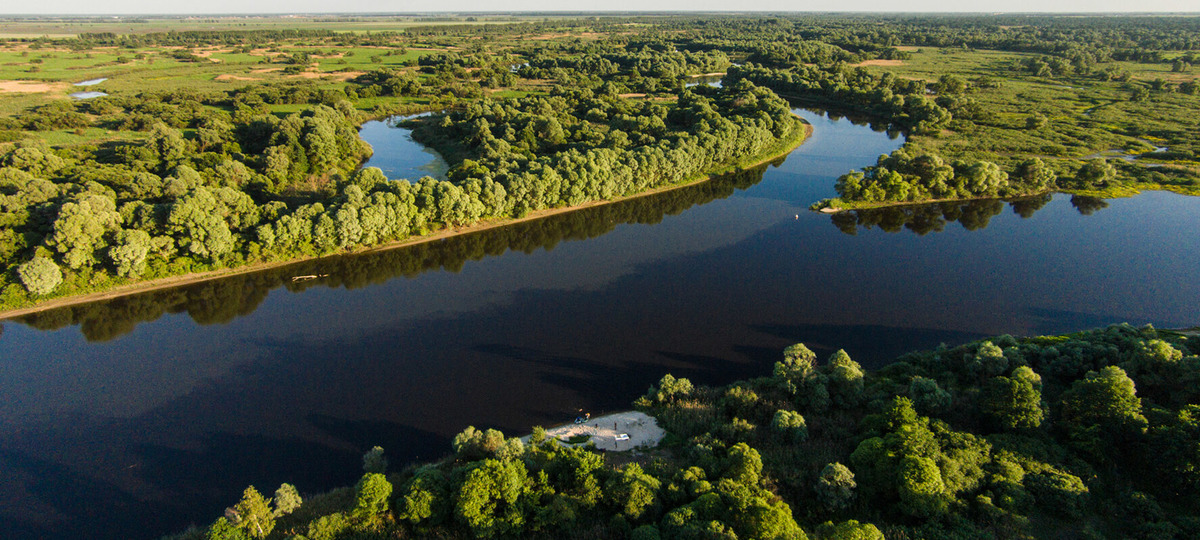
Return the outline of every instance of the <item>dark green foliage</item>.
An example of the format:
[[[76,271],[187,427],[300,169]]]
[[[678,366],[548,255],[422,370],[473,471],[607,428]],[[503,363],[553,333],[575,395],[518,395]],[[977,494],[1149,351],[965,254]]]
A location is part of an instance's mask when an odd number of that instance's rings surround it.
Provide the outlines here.
[[[368,473],[375,473],[382,474],[386,473],[388,463],[382,447],[376,446],[363,455],[363,470]]]
[[[284,482],[276,491],[272,500],[274,509],[273,516],[277,518],[286,515],[290,514],[296,510],[302,505],[303,501],[296,488],[290,484]]]
[[[387,179],[376,169],[357,170],[371,150],[358,136],[357,127],[365,118],[342,90],[323,89],[311,82],[264,84],[205,95],[186,89],[116,96],[77,105],[66,102],[44,106],[26,121],[45,127],[75,125],[79,109],[103,117],[107,128],[146,131],[145,138],[92,148],[57,149],[31,142],[0,146],[0,262],[13,268],[51,252],[71,293],[124,281],[353,250],[493,218],[523,216],[529,212],[616,198],[693,179],[712,171],[737,167],[804,137],[787,103],[770,91],[747,83],[697,94],[679,87],[677,76],[725,68],[730,63],[723,52],[642,51],[609,57],[624,69],[645,73],[643,82],[680,97],[677,105],[631,100],[582,82],[544,94],[516,99],[479,99],[422,123],[416,133],[452,160],[449,179]],[[354,85],[373,95],[436,96],[457,91],[466,72],[424,81],[384,69],[359,78]],[[30,276],[23,304],[59,288]],[[306,104],[301,110],[281,117],[269,114],[268,104]],[[308,61],[299,53],[287,56],[302,66]],[[472,56],[471,67],[491,67]]]
[[[843,408],[848,408],[856,406],[862,398],[863,390],[863,372],[860,365],[852,360],[845,351],[839,349],[830,359],[825,371],[827,377],[829,394],[834,405]]]
[[[781,95],[859,114],[909,136],[909,145],[864,171],[846,175],[837,184],[845,203],[885,203],[1042,194],[1055,189],[1119,191],[1144,184],[1194,192],[1197,145],[1186,123],[1198,85],[1186,75],[1198,61],[1192,18],[997,17],[750,15],[725,17],[626,17],[410,28],[407,32],[358,34],[311,30],[214,31],[124,34],[104,32],[30,42],[81,51],[96,47],[228,47],[242,53],[269,47],[272,62],[296,73],[327,53],[295,40],[310,39],[330,47],[377,46],[379,66],[347,82],[300,80],[252,83],[231,90],[182,87],[129,91],[86,102],[58,100],[0,118],[0,142],[0,165],[0,262],[10,269],[49,254],[65,273],[57,291],[69,294],[170,275],[352,250],[496,218],[620,197],[746,164],[802,137]],[[368,115],[445,109],[445,114],[418,122],[417,135],[449,159],[449,181],[384,179],[381,173],[357,170],[369,151],[355,131]],[[842,217],[840,222],[929,231],[950,220],[976,229],[999,210],[982,204],[940,212],[927,209]],[[202,202],[188,194],[201,188],[234,190],[251,201],[224,201],[232,213],[167,217],[183,201],[183,210]],[[123,219],[86,223],[70,208],[84,193],[108,197]],[[97,128],[120,134],[118,140],[50,148],[51,130],[74,130],[91,142]],[[1085,162],[1084,156],[1114,148],[1145,150],[1148,140],[1170,148],[1124,160]],[[870,60],[927,62],[929,49],[954,59],[944,67],[902,66],[893,73],[861,62]],[[789,382],[801,398],[821,407],[823,390],[840,406],[837,385]],[[686,77],[726,71],[721,87],[686,86]],[[397,63],[392,57],[417,45],[444,49]],[[529,35],[561,33],[564,27],[595,37],[530,40]],[[191,50],[172,50],[162,58],[203,65]],[[1073,93],[1063,108],[1039,105],[1062,96],[1049,85]],[[10,288],[12,308],[39,300]],[[1133,62],[1174,72],[1167,78],[1119,62]],[[524,97],[503,99],[482,89],[501,89]],[[1095,211],[1095,199],[1079,199],[1080,211]],[[125,230],[142,230],[145,238],[117,237]],[[134,64],[147,60],[145,51],[132,54]],[[1162,161],[1150,169],[1137,161]]]
[[[766,154],[798,134],[783,95],[855,111],[909,135],[911,144],[838,181],[837,191],[849,201],[895,202],[1040,194],[1058,188],[1096,191],[1143,182],[1194,189],[1196,145],[1189,130],[1151,119],[1159,106],[1192,112],[1195,80],[1135,77],[1115,61],[1145,63],[1184,73],[1199,61],[1194,17],[883,16],[877,17],[753,16],[561,20],[497,25],[412,27],[404,36],[297,31],[86,34],[52,44],[79,50],[94,46],[256,46],[263,40],[327,39],[379,48],[378,63],[404,45],[456,46],[455,52],[422,55],[408,71],[391,63],[334,88],[314,81],[259,84],[208,94],[186,89],[120,94],[89,102],[58,101],[0,119],[2,142],[33,132],[94,127],[127,133],[100,146],[0,142],[0,263],[33,295],[68,294],[125,281],[356,249],[477,222],[618,197],[677,183]],[[789,347],[769,377],[710,389],[667,375],[637,403],[670,430],[670,447],[619,466],[589,448],[566,448],[535,434],[528,445],[493,430],[468,429],[453,440],[454,458],[385,477],[380,453],[363,463],[367,473],[352,492],[301,501],[295,489],[281,486],[272,504],[252,489],[206,532],[212,538],[489,537],[804,538],[797,520],[826,538],[936,538],[1022,538],[1032,536],[1197,537],[1200,494],[1200,347],[1176,334],[1122,325],[1069,336],[1016,339],[1009,336],[912,355],[884,370],[867,373],[841,350],[823,367],[803,344]],[[83,321],[88,339],[107,339],[167,312],[186,311],[199,322],[226,320],[254,305],[289,275],[273,274],[201,286],[214,302],[167,299],[151,308],[76,306],[27,318],[41,328]],[[355,134],[363,109],[389,114],[380,97],[449,112],[417,123],[419,136],[450,159],[449,179],[388,179],[377,169],[358,169],[369,152]],[[977,229],[1004,208],[997,200],[843,215],[839,226],[932,231],[953,220]],[[971,73],[937,73],[921,81],[851,65],[868,59],[903,60],[915,56],[901,46],[1020,53]],[[538,247],[602,233],[619,223],[660,220],[663,212],[639,212],[636,200],[586,227],[513,226],[514,246]],[[466,238],[415,248],[428,257],[374,274],[332,278],[346,287],[427,267],[456,268],[497,248]],[[1079,95],[1096,105],[1084,112],[1041,107],[1038,89],[1006,109],[988,92],[1008,85],[1045,86],[1048,81],[1087,87]],[[1078,157],[1111,148],[1143,149],[1141,139],[1169,141],[1162,168]],[[725,70],[733,59],[743,64],[730,70],[721,88],[682,88],[681,76]],[[681,193],[673,212],[747,184],[732,182]],[[536,80],[519,98],[484,97],[483,88]],[[318,53],[291,50],[272,60],[298,73]],[[528,40],[564,28],[593,30],[597,39]],[[1104,207],[1101,200],[1079,196],[1071,201],[1084,214]],[[1039,196],[1012,206],[1024,216],[1049,200]],[[496,36],[520,38],[503,54],[488,47]],[[180,49],[169,56],[189,63],[199,57]]]
[[[391,484],[382,473],[366,473],[354,489],[356,497],[353,510],[350,510],[350,517],[359,522],[370,522],[376,520],[388,510],[388,501],[391,496]]]
[[[1011,377],[996,376],[988,381],[983,388],[983,413],[987,421],[1001,429],[1027,429],[1040,427],[1043,419],[1041,396],[1041,379],[1029,367],[1023,366],[1014,370]]]
[[[1070,434],[1072,441],[1082,449],[1099,457],[1109,454],[1108,445],[1125,443],[1139,436],[1146,429],[1147,421],[1141,413],[1141,404],[1135,393],[1135,384],[1119,366],[1108,366],[1097,372],[1088,372],[1083,379],[1075,381],[1063,395],[1062,411],[1063,421]]]
[[[208,529],[204,538],[207,540],[248,540],[253,537],[246,533],[244,529],[233,525],[227,518],[223,517],[217,519]]]
[[[935,380],[919,376],[915,376],[910,382],[908,392],[913,401],[915,408],[919,411],[926,414],[935,414],[944,412],[951,406],[952,400],[951,394],[941,388]]]
[[[1040,472],[1027,475],[1024,479],[1024,484],[1041,507],[1070,518],[1077,518],[1081,516],[1087,501],[1088,489],[1078,477],[1053,468],[1048,468]]]
[[[1176,494],[1200,492],[1200,463],[1196,463],[1196,456],[1200,454],[1200,405],[1188,404],[1168,418],[1160,425],[1153,426],[1150,431],[1151,449],[1147,458],[1156,474]]]
[[[444,473],[435,468],[424,468],[416,473],[414,477],[402,491],[404,495],[396,499],[397,518],[406,521],[415,526],[443,525],[448,518],[451,505],[449,499],[449,482]]]
[[[948,165],[939,156],[927,154],[911,157],[905,147],[880,158],[876,166],[866,167],[864,172],[851,172],[839,178],[836,185],[840,197],[846,201],[879,202],[915,202],[931,200],[1012,197],[1040,193],[1053,186],[1055,175],[1035,158],[1020,164],[1011,175],[991,161],[959,161]]]
[[[677,379],[669,374],[665,374],[656,387],[652,386],[646,395],[656,403],[670,402],[689,395],[694,387],[688,379],[684,378]]]
[[[884,540],[884,536],[877,527],[869,523],[860,523],[854,520],[850,520],[845,522],[835,524],[831,522],[827,522],[818,528],[819,537],[823,540]]]
[[[656,517],[659,504],[657,493],[661,483],[658,479],[643,472],[642,468],[636,464],[630,464],[625,467],[609,480],[605,487],[604,491],[607,502],[615,508],[619,514],[625,517],[627,521],[635,523]]]
[[[830,463],[824,467],[817,481],[815,488],[821,503],[831,509],[841,509],[849,505],[854,496],[854,490],[857,486],[853,473],[845,466],[839,463]]]
[[[1093,159],[1084,163],[1075,176],[1075,186],[1086,189],[1093,189],[1106,187],[1116,176],[1116,169],[1109,163],[1102,159]]]
[[[924,95],[926,86],[920,82],[897,78],[891,74],[875,75],[862,68],[850,68],[840,63],[825,67],[801,65],[783,71],[749,63],[729,69],[725,84],[743,79],[770,88],[785,96],[836,104],[841,107],[859,108],[877,115],[901,129],[922,133],[933,132],[945,126],[952,118],[951,113]]]
[[[274,514],[269,507],[270,500],[264,498],[252,485],[244,491],[243,497],[227,514],[228,522],[245,533],[249,537],[258,539],[267,538],[275,526]]]
[[[660,540],[661,536],[658,528],[652,525],[643,525],[633,530],[631,536],[631,540]]]
[[[793,346],[770,378],[739,382],[720,389],[693,386],[668,376],[638,402],[668,429],[670,445],[644,460],[617,465],[591,447],[566,448],[537,428],[526,445],[495,431],[466,430],[454,439],[455,457],[395,475],[396,488],[380,474],[368,473],[360,481],[351,500],[310,512],[313,497],[289,517],[289,526],[311,538],[337,538],[352,534],[434,537],[571,537],[587,535],[642,538],[806,538],[803,523],[816,538],[851,539],[910,538],[1056,538],[1065,535],[1146,538],[1188,537],[1200,524],[1193,517],[1200,509],[1200,410],[1197,406],[1200,370],[1188,337],[1118,324],[1105,329],[1071,335],[1019,339],[1009,336],[908,355],[883,370],[865,373],[841,350],[820,368],[810,368],[807,348]],[[212,538],[248,538],[256,534],[253,516],[273,517],[260,495],[249,490],[241,503],[208,530]],[[837,380],[838,407],[804,416],[792,406],[822,379]],[[769,429],[738,430],[739,414],[763,414],[771,417]],[[846,401],[845,386],[858,379],[857,402]],[[280,515],[289,496],[283,488],[276,494],[276,515]],[[1141,386],[1154,387],[1157,398],[1136,396]],[[808,438],[794,436],[799,425],[807,430]]]
[[[63,278],[61,270],[53,261],[44,257],[34,257],[33,259],[17,267],[17,274],[23,285],[32,293],[38,295],[45,295],[50,293],[61,283]]]
[[[808,438],[808,429],[804,418],[799,412],[788,410],[777,410],[772,418],[770,427],[782,437],[795,442],[802,442]]]
[[[477,537],[487,538],[504,535],[516,535],[526,527],[526,520],[521,503],[528,496],[530,480],[524,463],[489,459],[468,471],[456,497],[455,517]]]

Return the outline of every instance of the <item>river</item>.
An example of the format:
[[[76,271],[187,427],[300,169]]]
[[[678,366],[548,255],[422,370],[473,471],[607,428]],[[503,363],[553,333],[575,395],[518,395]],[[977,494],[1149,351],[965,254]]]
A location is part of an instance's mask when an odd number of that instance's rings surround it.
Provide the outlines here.
[[[451,437],[469,424],[521,434],[534,425],[568,421],[580,407],[593,413],[622,409],[666,372],[708,384],[767,374],[784,346],[803,341],[824,357],[840,347],[866,366],[879,366],[902,352],[1002,333],[1025,335],[1077,330],[1114,322],[1180,327],[1200,323],[1200,200],[1161,192],[1105,202],[1061,196],[1010,203],[991,201],[830,217],[805,210],[809,203],[832,195],[834,178],[900,146],[903,139],[841,117],[800,110],[816,129],[810,141],[772,165],[679,190],[397,250],[316,260],[264,272],[48,312],[2,323],[0,345],[0,538],[147,538],[213,520],[252,483],[265,493],[288,481],[307,494],[356,481],[365,449],[381,444],[394,468],[447,453]],[[404,133],[373,128],[362,135],[379,150]],[[392,165],[395,170],[425,171],[434,157],[414,150],[414,163]],[[292,275],[325,276],[293,283]]]

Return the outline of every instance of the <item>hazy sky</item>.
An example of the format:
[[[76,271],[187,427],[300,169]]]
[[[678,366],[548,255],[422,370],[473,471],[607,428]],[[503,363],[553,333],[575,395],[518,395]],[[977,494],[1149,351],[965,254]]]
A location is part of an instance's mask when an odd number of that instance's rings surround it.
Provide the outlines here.
[[[426,12],[435,11],[778,11],[847,11],[1040,12],[1164,11],[1171,12],[1200,12],[1198,0],[1148,0],[1136,2],[1125,0],[953,0],[842,0],[837,2],[808,0],[613,0],[602,2],[591,2],[552,0],[311,0],[195,0],[186,2],[154,0],[47,0],[37,1],[3,0],[0,4],[0,14],[83,14],[270,13]]]

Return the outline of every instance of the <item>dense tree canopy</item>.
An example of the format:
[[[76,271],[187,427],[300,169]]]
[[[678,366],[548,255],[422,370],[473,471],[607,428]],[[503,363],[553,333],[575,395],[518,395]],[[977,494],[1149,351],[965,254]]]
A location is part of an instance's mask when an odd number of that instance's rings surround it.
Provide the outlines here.
[[[1123,325],[1076,334],[1017,339],[1010,336],[905,355],[883,369],[848,378],[845,372],[858,365],[842,350],[818,366],[807,346],[789,346],[772,375],[719,388],[699,387],[668,374],[636,403],[669,430],[664,447],[642,453],[602,454],[590,445],[565,445],[536,427],[527,444],[496,431],[469,428],[456,437],[451,458],[389,474],[367,473],[339,504],[330,505],[332,494],[301,502],[285,484],[269,502],[250,487],[239,503],[207,530],[180,536],[219,538],[263,537],[351,538],[363,534],[484,537],[721,538],[1059,538],[1065,536],[1190,538],[1200,532],[1197,462],[1200,445],[1200,361],[1194,336]],[[820,388],[842,385],[849,378],[861,379],[860,400],[814,399]],[[952,405],[930,410],[917,406],[936,387]],[[806,437],[794,437],[796,426],[807,427]]]
[[[1198,86],[1188,70],[1200,60],[1195,18],[840,16],[611,17],[450,26],[431,25],[362,34],[313,29],[78,34],[76,38],[11,39],[28,53],[53,48],[87,54],[114,46],[149,64],[153,55],[195,65],[206,62],[198,48],[223,48],[278,66],[289,77],[227,86],[166,83],[89,100],[38,102],[0,115],[0,302],[9,307],[142,279],[355,249],[488,219],[611,199],[752,161],[800,138],[782,97],[859,114],[910,137],[907,147],[839,180],[837,206],[1032,195],[1059,188],[1105,195],[1142,186],[1194,191],[1195,131],[1179,123],[1194,106]],[[355,133],[363,119],[416,110],[445,110],[446,114],[419,122],[418,136],[446,156],[451,166],[447,180],[391,179],[359,165],[371,152]],[[340,63],[364,51],[394,60],[334,79],[295,77],[316,63]],[[1091,108],[1062,114],[1042,104],[1044,87],[1068,89]],[[882,67],[929,61],[925,47],[949,58],[980,51],[979,59],[898,73]],[[63,278],[34,280],[28,264],[37,257],[54,262]],[[724,72],[721,89],[692,85],[696,76]],[[1137,66],[1159,66],[1173,75],[1149,80]],[[1122,149],[1130,159],[1108,160],[1108,148]],[[82,143],[48,145],[62,136],[81,138]],[[1155,168],[1139,164],[1142,157],[1153,157]]]

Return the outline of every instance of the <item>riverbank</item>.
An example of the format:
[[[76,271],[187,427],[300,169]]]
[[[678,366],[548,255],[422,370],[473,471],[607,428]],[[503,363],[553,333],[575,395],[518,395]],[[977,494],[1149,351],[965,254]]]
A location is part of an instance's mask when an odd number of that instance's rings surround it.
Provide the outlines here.
[[[870,210],[889,208],[927,205],[945,203],[956,203],[991,200],[999,200],[1022,199],[1057,192],[1052,190],[1011,197],[996,197],[992,196],[984,197],[931,199],[918,201],[875,201],[871,202],[857,201],[845,201],[839,198],[824,199],[810,205],[809,210],[829,214],[836,214],[849,211]]]
[[[1098,190],[1049,190],[1009,197],[997,197],[991,196],[981,197],[932,199],[917,201],[879,201],[875,202],[845,201],[839,198],[824,199],[809,206],[810,210],[828,214],[835,214],[848,211],[867,210],[945,203],[956,203],[992,200],[1009,200],[1024,199],[1048,194],[1061,193],[1075,196],[1108,199],[1126,198],[1135,196],[1147,191],[1165,191],[1190,196],[1200,196],[1200,188],[1152,183],[1141,183],[1132,185],[1120,185]]]
[[[93,292],[53,298],[44,301],[0,311],[0,320],[18,317],[51,309],[112,299],[153,291],[167,289],[252,273],[325,257],[392,250],[518,223],[536,220],[550,216],[657,194],[697,184],[728,173],[765,164],[787,155],[798,147],[811,136],[813,126],[794,116],[795,126],[791,132],[759,155],[742,159],[677,183],[609,200],[592,201],[574,206],[535,211],[519,218],[496,218],[483,220],[468,226],[444,229],[425,235],[323,256],[301,257],[278,261],[258,262],[235,267],[177,275],[125,284]]]

